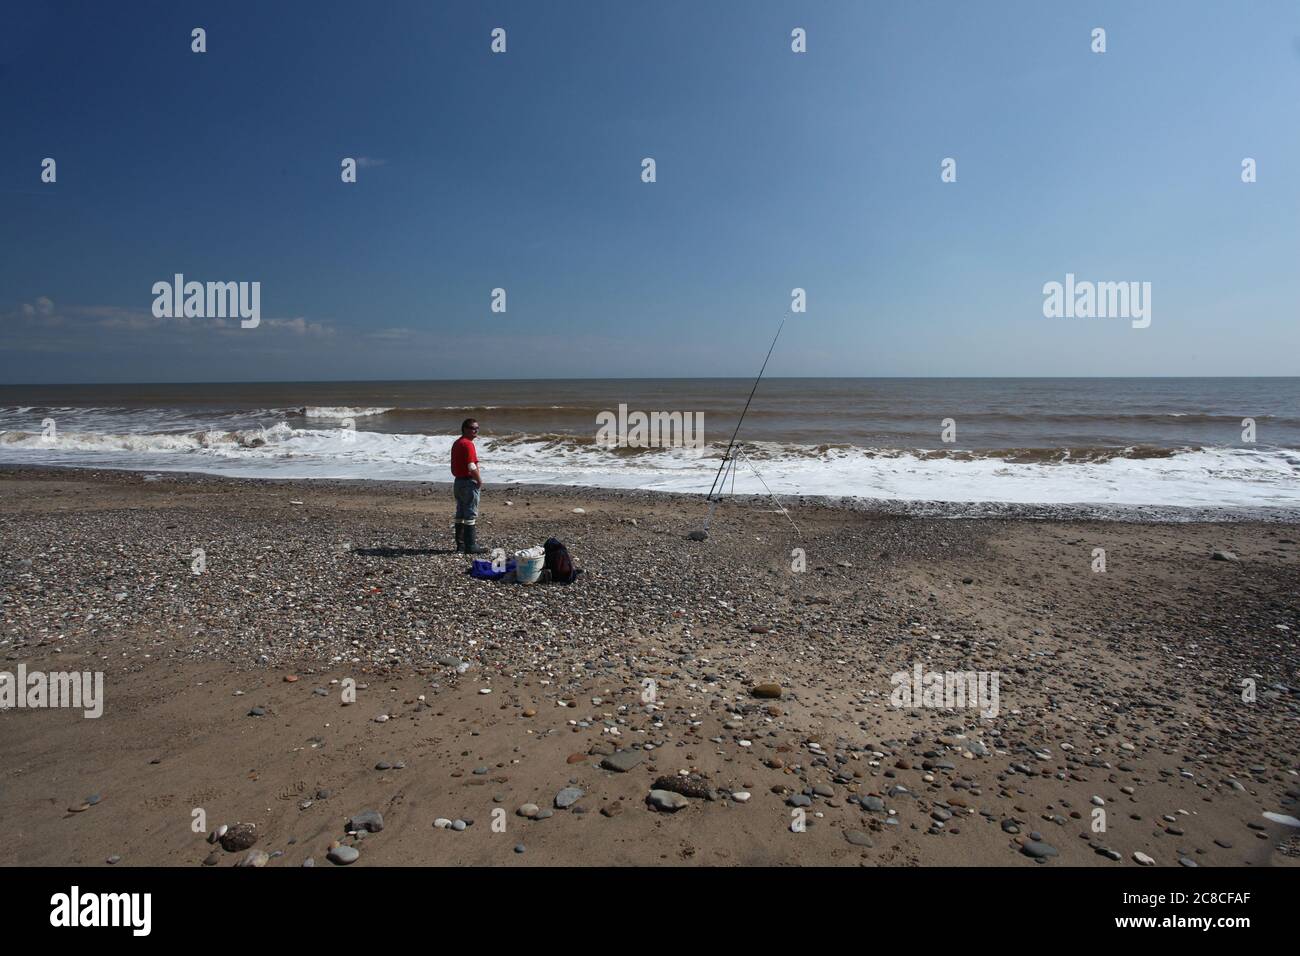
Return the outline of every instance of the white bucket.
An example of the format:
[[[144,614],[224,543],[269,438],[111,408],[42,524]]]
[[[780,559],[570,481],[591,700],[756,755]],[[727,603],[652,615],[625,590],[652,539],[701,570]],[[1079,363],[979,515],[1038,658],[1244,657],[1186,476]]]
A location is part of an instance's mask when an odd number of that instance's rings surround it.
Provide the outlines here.
[[[519,583],[528,584],[535,583],[539,578],[544,565],[545,553],[541,545],[533,548],[515,552],[516,569],[515,567],[516,581]]]

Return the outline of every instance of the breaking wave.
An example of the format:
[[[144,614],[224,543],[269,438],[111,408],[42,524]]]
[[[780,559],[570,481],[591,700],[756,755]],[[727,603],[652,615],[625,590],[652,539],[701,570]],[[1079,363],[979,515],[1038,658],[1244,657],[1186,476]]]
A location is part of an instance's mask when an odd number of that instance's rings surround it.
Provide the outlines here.
[[[304,417],[311,418],[341,420],[349,418],[360,418],[387,414],[396,410],[391,407],[358,407],[336,406],[304,406],[298,413]]]
[[[764,482],[778,495],[819,495],[919,501],[1250,507],[1300,507],[1300,451],[1275,448],[1204,447],[1160,448],[1152,446],[996,449],[992,450],[868,448],[851,445],[750,442],[736,474],[735,491],[746,494],[764,493]],[[253,477],[449,481],[448,459],[454,436],[357,431],[332,427],[295,428],[284,421],[268,427],[140,433],[61,432],[53,440],[33,431],[0,431],[0,462],[194,472]],[[641,489],[701,494],[708,490],[724,449],[717,443],[700,448],[634,449],[602,447],[591,437],[545,432],[479,439],[480,455],[488,485],[516,482]],[[334,408],[350,418],[365,410]],[[334,415],[318,414],[310,417],[328,421]]]

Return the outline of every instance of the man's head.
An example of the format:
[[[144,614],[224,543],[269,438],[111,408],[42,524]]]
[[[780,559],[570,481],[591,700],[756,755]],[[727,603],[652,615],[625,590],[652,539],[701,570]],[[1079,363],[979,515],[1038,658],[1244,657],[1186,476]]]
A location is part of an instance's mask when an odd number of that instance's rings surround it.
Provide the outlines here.
[[[472,418],[467,418],[462,422],[461,429],[461,433],[462,437],[467,437],[472,439],[476,437],[479,429],[478,421]]]

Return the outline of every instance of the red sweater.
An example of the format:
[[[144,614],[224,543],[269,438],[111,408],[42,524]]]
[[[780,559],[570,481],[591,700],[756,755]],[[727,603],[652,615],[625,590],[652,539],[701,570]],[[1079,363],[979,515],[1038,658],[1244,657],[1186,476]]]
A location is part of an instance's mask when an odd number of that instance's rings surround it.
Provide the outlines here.
[[[475,445],[470,438],[463,436],[454,441],[451,451],[451,470],[454,478],[470,478],[474,476],[474,472],[469,467],[470,463],[478,463]]]

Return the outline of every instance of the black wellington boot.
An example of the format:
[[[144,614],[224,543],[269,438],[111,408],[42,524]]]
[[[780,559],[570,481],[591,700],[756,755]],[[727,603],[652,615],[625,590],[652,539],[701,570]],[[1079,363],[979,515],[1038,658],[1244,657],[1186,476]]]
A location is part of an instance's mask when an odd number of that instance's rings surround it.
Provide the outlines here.
[[[458,519],[455,523],[455,544],[457,553],[464,553],[464,537],[465,525]]]
[[[471,524],[464,526],[464,534],[463,553],[473,555],[479,555],[488,553],[489,548],[477,546],[476,537],[476,526]]]

